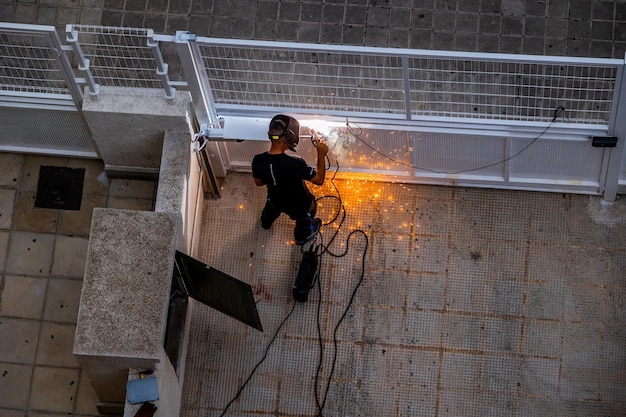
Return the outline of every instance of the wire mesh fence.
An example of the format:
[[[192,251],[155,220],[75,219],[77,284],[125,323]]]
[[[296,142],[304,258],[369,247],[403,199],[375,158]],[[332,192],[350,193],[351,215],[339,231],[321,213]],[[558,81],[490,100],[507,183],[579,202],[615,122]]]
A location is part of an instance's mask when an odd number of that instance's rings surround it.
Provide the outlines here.
[[[216,105],[306,110],[332,114],[418,119],[444,117],[448,118],[550,122],[559,108],[568,123],[602,125],[609,124],[621,60],[560,58],[454,52],[409,50],[201,38],[196,41]],[[67,38],[74,48],[72,57],[76,73],[88,69],[87,79],[104,86],[163,88],[169,98],[174,90],[168,76],[168,69],[151,29],[77,25],[68,25]],[[48,46],[45,37],[2,33],[0,37],[0,81],[3,89],[54,92],[66,92],[65,81],[54,61],[55,49]]]
[[[164,88],[169,96],[173,92],[167,76],[167,65],[163,61],[159,46],[153,39],[153,33],[152,29],[82,25],[70,25],[67,30],[69,38],[73,38],[75,43],[79,45],[82,57],[75,56],[75,60],[88,59],[91,73],[98,84],[105,86],[151,88]],[[80,67],[81,62],[75,64]]]
[[[558,108],[563,108],[569,121],[573,123],[604,125],[609,121],[620,61],[603,59],[593,60],[566,59],[548,62],[545,57],[495,55],[470,53],[417,51],[313,45],[277,43],[223,41],[203,38],[198,40],[203,61],[216,103],[245,106],[282,107],[362,114],[371,113],[384,116],[431,117],[448,117],[476,119],[518,120],[536,122],[552,121]]]
[[[174,93],[173,85],[184,85],[191,80],[197,81],[186,86],[193,97],[211,102],[211,109],[239,114],[267,114],[278,111],[342,117],[397,125],[400,132],[405,121],[424,121],[423,126],[450,134],[467,126],[491,137],[525,136],[517,131],[527,128],[532,133],[538,124],[551,126],[556,117],[568,135],[556,134],[562,139],[588,140],[589,135],[611,133],[620,122],[619,116],[624,60],[558,57],[358,47],[343,45],[321,45],[228,39],[198,38],[183,31],[173,36],[155,34],[149,29],[75,25],[68,25],[66,41],[70,46],[62,45],[53,27],[0,24],[0,96],[9,105],[25,106],[23,98],[15,95],[72,95],[77,106],[81,103],[80,84],[88,84],[90,94],[98,94],[98,85],[165,89],[167,98]],[[415,141],[408,132],[398,144],[385,133],[379,137],[370,131],[369,136],[376,150],[386,149],[393,158],[382,159],[375,150],[359,149],[355,154],[359,159],[346,158],[354,169],[372,169],[404,176],[411,175],[409,168],[439,175],[460,170],[430,169],[419,158],[408,156],[423,142]],[[160,49],[177,52],[187,81],[171,83],[167,67]],[[228,147],[225,153],[234,157],[232,166],[246,169],[247,156],[242,150]],[[471,133],[463,131],[457,145],[470,141]],[[507,178],[501,173],[487,172],[481,168],[477,174]],[[517,127],[511,131],[501,128],[492,134],[490,128],[510,125]],[[45,102],[37,97],[46,108],[57,105],[54,98]],[[489,148],[487,144],[479,144],[476,149]],[[435,143],[445,143],[439,136]]]
[[[402,61],[399,57],[371,56],[346,52],[338,53],[321,50],[294,50],[257,47],[221,45],[200,43],[200,49],[216,103],[257,106],[367,113],[405,114]]]
[[[51,45],[47,35],[35,33],[28,34],[12,33],[0,33],[0,90],[17,92],[67,95],[69,91],[61,68],[58,63],[56,56],[56,50]]]
[[[605,124],[609,121],[617,72],[616,65],[590,66],[573,64],[556,64],[537,62],[518,62],[420,58],[410,59],[409,75],[411,91],[412,115],[482,118],[513,120],[550,121],[555,116],[557,109],[562,108],[570,121],[576,123]]]

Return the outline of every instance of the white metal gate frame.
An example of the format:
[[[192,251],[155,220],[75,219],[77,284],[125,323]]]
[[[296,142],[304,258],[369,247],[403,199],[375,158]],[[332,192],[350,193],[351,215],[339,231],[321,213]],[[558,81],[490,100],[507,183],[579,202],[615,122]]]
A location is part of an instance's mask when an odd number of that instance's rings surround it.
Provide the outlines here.
[[[76,75],[80,69],[75,72],[68,54],[73,48],[62,43],[55,27],[35,25],[0,22],[0,104],[3,132],[0,143],[0,150],[4,151],[37,153],[94,158],[98,156],[91,139],[89,129],[80,112],[83,95],[81,87],[89,81]]]
[[[80,80],[72,76],[73,70],[70,62],[65,52],[68,48],[62,44],[55,27],[34,25],[1,23],[0,30],[2,53],[0,57],[2,61],[2,85],[0,89],[0,105],[15,107],[34,107],[67,110],[76,110],[78,105],[82,102],[82,93],[80,87]]]
[[[187,80],[195,80],[189,87],[197,107],[197,117],[210,140],[221,141],[225,138],[219,131],[231,119],[244,124],[246,119],[268,118],[277,112],[288,112],[305,120],[310,117],[345,123],[363,132],[371,142],[359,138],[365,145],[375,150],[367,166],[349,161],[341,166],[352,173],[384,175],[386,180],[599,194],[607,200],[615,200],[620,184],[626,184],[626,175],[622,175],[624,150],[626,101],[623,60],[435,51],[203,38],[179,31],[175,37],[158,37],[177,43]],[[212,155],[218,155],[226,169],[249,169],[250,158],[266,145],[244,145],[222,141],[212,149]],[[425,166],[429,151],[454,153],[458,145],[471,156],[479,158],[482,151],[492,156],[480,166],[461,169],[442,158],[439,166]],[[530,141],[538,151],[549,150],[557,155],[538,155],[521,171],[532,169],[536,163],[551,164],[562,155],[569,158],[573,151],[573,161],[558,161],[544,177],[520,176],[512,169],[531,154],[526,148]],[[591,148],[592,136],[621,138],[613,148]],[[420,146],[426,136],[432,143],[456,136],[446,149],[437,149],[438,145]],[[388,147],[390,133],[404,137],[398,148]],[[379,155],[398,154],[381,162]],[[582,178],[572,169],[581,166]],[[525,158],[512,159],[524,151]],[[494,147],[500,148],[500,153],[490,151]]]

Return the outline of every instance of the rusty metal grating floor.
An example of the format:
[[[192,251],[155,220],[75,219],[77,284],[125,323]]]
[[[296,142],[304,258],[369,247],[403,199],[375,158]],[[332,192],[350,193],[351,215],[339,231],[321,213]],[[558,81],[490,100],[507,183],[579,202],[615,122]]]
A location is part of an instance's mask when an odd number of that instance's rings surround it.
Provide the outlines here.
[[[369,237],[365,279],[337,336],[337,362],[322,415],[329,416],[612,416],[623,415],[626,408],[626,228],[625,200],[608,208],[599,206],[597,197],[511,191],[408,185],[357,181],[336,181],[347,208],[348,216],[333,248],[336,253],[344,251],[348,232],[360,227]],[[299,248],[291,244],[293,223],[282,216],[269,232],[260,228],[259,217],[266,190],[255,187],[249,174],[229,174],[221,201],[206,201],[199,259],[253,285],[265,333],[258,332],[202,305],[194,305],[183,402],[182,416],[219,416],[261,358],[272,336],[293,305],[291,289],[301,257]],[[313,385],[319,354],[316,318],[319,295],[315,288],[306,304],[297,304],[265,360],[226,416],[316,416],[317,409]],[[345,258],[324,257],[321,275],[321,321],[325,355],[319,380],[322,394],[331,368],[333,330],[358,279],[365,239],[355,234]],[[321,200],[320,217],[332,218],[335,203],[331,199]],[[318,196],[334,193],[329,183],[315,190]],[[330,237],[331,225],[322,230]]]

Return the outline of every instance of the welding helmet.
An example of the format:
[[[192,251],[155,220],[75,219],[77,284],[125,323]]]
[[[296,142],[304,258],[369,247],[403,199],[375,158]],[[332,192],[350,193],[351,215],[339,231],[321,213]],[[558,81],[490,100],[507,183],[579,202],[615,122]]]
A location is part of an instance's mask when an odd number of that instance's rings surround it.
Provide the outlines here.
[[[277,115],[272,118],[269,127],[268,134],[269,140],[278,140],[284,136],[289,149],[290,150],[296,152],[299,141],[299,130],[300,126],[298,121],[292,117],[284,115]]]

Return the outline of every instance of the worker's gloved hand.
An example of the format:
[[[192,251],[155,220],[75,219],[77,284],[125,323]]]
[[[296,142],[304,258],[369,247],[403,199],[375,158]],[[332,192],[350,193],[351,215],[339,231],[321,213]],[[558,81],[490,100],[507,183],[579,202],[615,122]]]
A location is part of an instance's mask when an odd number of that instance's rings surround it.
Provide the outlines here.
[[[142,405],[136,413],[134,417],[152,417],[155,413],[157,409],[157,408],[153,403],[147,402],[142,404]]]
[[[328,145],[324,142],[323,141],[318,139],[317,141],[316,139],[316,146],[318,154],[322,156],[327,154],[329,150]]]

